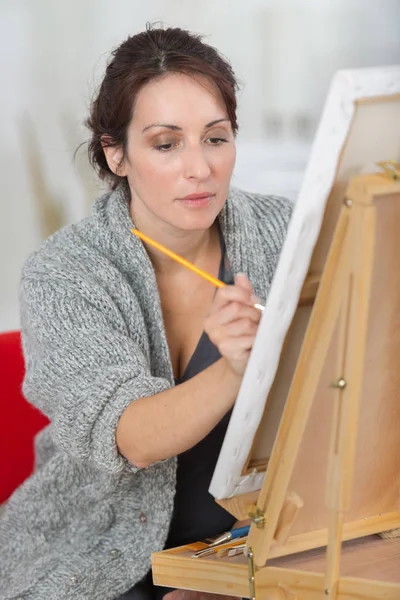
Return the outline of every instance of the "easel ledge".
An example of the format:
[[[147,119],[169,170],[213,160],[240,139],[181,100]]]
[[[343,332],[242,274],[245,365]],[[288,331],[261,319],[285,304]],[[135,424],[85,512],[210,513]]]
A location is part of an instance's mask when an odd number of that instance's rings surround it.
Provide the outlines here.
[[[201,546],[195,544],[153,554],[153,579],[155,584],[186,589],[246,598],[250,598],[248,564],[245,556],[218,559],[213,557],[193,559],[190,555]],[[339,600],[398,600],[400,596],[400,583],[388,583],[382,579],[399,579],[400,549],[400,539],[386,540],[374,536],[369,539],[344,543],[342,551],[342,571],[353,576],[344,575],[340,579],[337,592]],[[256,571],[256,597],[265,600],[321,600],[327,597],[325,593],[325,552],[321,549],[281,559],[276,559],[263,568]]]

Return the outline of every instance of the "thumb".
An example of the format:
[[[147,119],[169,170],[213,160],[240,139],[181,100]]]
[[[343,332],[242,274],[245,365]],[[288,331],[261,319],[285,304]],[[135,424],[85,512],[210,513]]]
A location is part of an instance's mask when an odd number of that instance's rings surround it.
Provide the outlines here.
[[[250,281],[247,276],[243,273],[238,273],[235,277],[235,285],[236,285],[247,291],[249,295],[249,299],[252,304],[259,302],[260,302],[259,298],[255,295]]]
[[[253,294],[253,289],[251,283],[247,277],[244,273],[237,273],[235,277],[235,284],[245,290],[251,295]]]

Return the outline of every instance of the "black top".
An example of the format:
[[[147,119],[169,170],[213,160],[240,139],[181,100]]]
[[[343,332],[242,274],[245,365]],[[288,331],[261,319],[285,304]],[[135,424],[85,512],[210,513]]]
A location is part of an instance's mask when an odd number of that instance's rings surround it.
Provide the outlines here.
[[[235,518],[216,503],[208,490],[232,411],[232,408],[221,420],[209,434],[193,447],[178,456],[177,482],[173,516],[167,541],[166,548],[182,545],[216,535],[230,529],[235,522]],[[217,361],[221,356],[215,345],[211,341],[204,331],[182,377],[175,382],[178,385],[196,375]],[[233,283],[233,277],[225,255],[224,240],[220,231],[221,253],[221,259],[218,278],[229,284]]]

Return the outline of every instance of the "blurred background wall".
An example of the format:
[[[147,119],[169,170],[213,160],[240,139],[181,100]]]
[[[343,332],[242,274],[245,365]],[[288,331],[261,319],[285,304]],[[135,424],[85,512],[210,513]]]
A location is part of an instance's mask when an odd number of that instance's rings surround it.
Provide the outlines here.
[[[205,39],[229,58],[242,85],[239,101],[240,130],[234,183],[249,190],[286,195],[295,201],[315,130],[331,78],[336,69],[395,64],[400,64],[400,0],[182,0],[71,0],[64,2],[49,0],[0,0],[0,117],[1,121],[0,168],[0,331],[18,327],[18,283],[22,264],[29,253],[56,228],[85,216],[100,189],[87,163],[84,146],[74,161],[73,152],[88,137],[82,123],[111,49],[128,36],[143,30],[147,21],[162,21],[165,25],[180,26],[205,35]]]

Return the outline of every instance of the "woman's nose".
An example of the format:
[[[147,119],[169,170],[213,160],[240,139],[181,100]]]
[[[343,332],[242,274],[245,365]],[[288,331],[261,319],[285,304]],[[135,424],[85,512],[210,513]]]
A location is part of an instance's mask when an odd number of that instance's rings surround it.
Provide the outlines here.
[[[185,176],[190,179],[194,179],[203,180],[208,178],[211,172],[210,166],[206,156],[203,148],[199,147],[192,147],[185,150]]]

